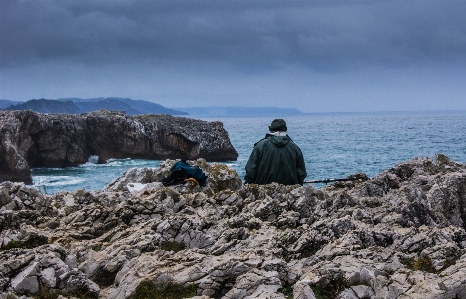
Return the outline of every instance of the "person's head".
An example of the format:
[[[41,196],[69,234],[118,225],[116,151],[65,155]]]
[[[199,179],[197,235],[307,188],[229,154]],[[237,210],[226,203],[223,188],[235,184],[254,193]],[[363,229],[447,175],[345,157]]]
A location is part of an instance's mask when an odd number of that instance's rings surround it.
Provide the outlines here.
[[[286,132],[287,130],[286,122],[282,119],[274,119],[269,127],[270,132],[278,132],[276,131]]]

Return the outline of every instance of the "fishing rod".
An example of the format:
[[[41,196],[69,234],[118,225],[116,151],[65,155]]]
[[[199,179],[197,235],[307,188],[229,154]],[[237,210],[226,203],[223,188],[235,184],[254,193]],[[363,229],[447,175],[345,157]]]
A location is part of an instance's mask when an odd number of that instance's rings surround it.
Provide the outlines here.
[[[351,181],[362,180],[362,178],[360,177],[357,177],[353,178],[339,178],[329,179],[331,178],[321,180],[317,180],[305,181],[303,182],[304,184],[309,183],[325,183],[326,185],[331,182],[336,182]]]

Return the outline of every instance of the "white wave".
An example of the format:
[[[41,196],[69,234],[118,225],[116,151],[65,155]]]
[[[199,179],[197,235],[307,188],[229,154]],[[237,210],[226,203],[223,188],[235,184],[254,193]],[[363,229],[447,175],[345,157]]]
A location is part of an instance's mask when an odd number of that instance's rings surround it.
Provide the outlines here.
[[[99,156],[97,155],[91,155],[86,163],[79,165],[79,167],[93,167],[101,165],[99,163],[98,165]]]
[[[132,160],[128,158],[126,159],[110,159],[105,162],[107,163],[101,164],[97,164],[98,156],[93,156],[97,158],[92,158],[94,159],[92,160],[97,162],[95,163],[89,161],[84,164],[80,165],[80,167],[108,167],[123,166],[127,164]],[[91,159],[92,155],[89,159]]]
[[[59,171],[63,169],[64,168],[31,168],[31,171],[32,173],[37,172],[43,172],[45,170],[49,172],[52,171]]]
[[[237,166],[239,164],[235,163],[225,163],[225,165],[231,168],[233,168]]]
[[[110,166],[123,166],[142,167],[158,167],[160,163],[158,160],[150,160],[136,159],[132,159],[126,158],[128,159],[109,159],[105,165]]]
[[[134,159],[127,158],[123,159],[111,159],[107,160],[105,164],[97,164],[90,162],[83,164],[79,165],[79,168],[85,168],[90,170],[98,168],[127,168],[136,167],[140,168],[144,167],[155,168],[159,167],[160,161],[156,160],[152,160]]]
[[[131,161],[131,159],[129,158],[122,159],[118,159],[110,158],[112,159],[108,159],[106,162],[107,164],[116,163],[124,163],[126,161]]]
[[[70,176],[37,176],[35,177],[34,178],[34,186],[38,187],[45,186],[62,186],[77,185],[83,183],[85,180],[81,178]]]

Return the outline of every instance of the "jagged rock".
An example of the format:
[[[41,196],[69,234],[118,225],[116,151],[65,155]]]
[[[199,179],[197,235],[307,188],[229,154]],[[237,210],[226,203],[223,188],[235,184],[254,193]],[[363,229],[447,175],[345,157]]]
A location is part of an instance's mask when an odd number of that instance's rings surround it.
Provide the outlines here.
[[[158,169],[134,169],[117,178],[102,191],[59,192],[52,195],[43,195],[36,189],[17,183],[0,183],[0,241],[0,293],[32,295],[40,287],[56,289],[69,296],[85,291],[100,298],[130,298],[142,283],[149,281],[156,286],[171,284],[186,286],[195,284],[197,296],[191,298],[287,298],[312,299],[321,297],[342,298],[466,298],[466,165],[450,161],[446,156],[438,155],[435,161],[428,158],[417,158],[397,165],[368,180],[328,186],[318,190],[311,186],[255,185],[242,185],[238,175],[223,164],[208,164],[203,158],[187,162],[193,165],[199,165],[209,176],[205,187],[188,184],[165,187],[158,182],[176,161],[170,160],[162,161]]]
[[[278,272],[274,271],[266,271],[254,269],[240,276],[236,279],[234,288],[229,291],[223,298],[227,299],[242,298],[249,299],[256,298],[281,299],[285,299],[282,293],[277,292],[281,285]]]
[[[0,181],[21,181],[32,185],[30,167],[64,167],[75,166],[87,162],[91,155],[97,155],[101,164],[111,158],[141,158],[158,160],[172,158],[195,159],[202,157],[208,161],[225,161],[236,160],[238,156],[229,139],[228,135],[221,122],[210,122],[166,115],[151,115],[129,116],[121,112],[104,110],[85,114],[74,115],[70,114],[43,114],[31,111],[0,111],[0,121],[2,125],[0,129]]]
[[[218,163],[208,164],[205,159],[201,158],[194,161],[186,161],[191,165],[198,165],[208,177],[206,187],[183,185],[174,187],[182,192],[202,191],[211,196],[227,190],[232,192],[239,190],[242,186],[242,182],[236,171],[223,164]],[[139,189],[148,191],[152,189],[161,188],[160,181],[170,174],[170,169],[178,160],[166,160],[160,162],[160,167],[155,169],[149,168],[143,168],[139,169],[135,168],[129,169],[123,173],[123,175],[115,179],[110,183],[104,187],[103,191],[129,191],[134,190],[134,184],[140,184]],[[225,197],[226,193],[221,197],[232,205],[236,203],[239,199]]]
[[[90,297],[99,295],[100,288],[92,281],[87,278],[82,272],[70,267],[64,262],[66,255],[65,250],[59,246],[55,245],[47,245],[44,247],[40,247],[33,249],[12,251],[0,255],[0,260],[3,266],[0,268],[1,273],[6,276],[8,282],[3,287],[3,291],[13,291],[19,294],[36,294],[39,290],[39,286],[52,289],[57,288],[68,294],[88,294]]]

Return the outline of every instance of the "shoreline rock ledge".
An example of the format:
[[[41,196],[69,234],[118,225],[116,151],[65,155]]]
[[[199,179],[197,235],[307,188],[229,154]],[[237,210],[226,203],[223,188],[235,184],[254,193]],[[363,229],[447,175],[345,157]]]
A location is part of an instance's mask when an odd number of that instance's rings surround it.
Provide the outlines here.
[[[312,186],[256,185],[243,185],[237,173],[222,163],[207,163],[203,158],[188,162],[202,168],[209,176],[205,187],[188,184],[165,187],[157,180],[166,175],[175,160],[162,161],[159,168],[130,169],[100,191],[59,192],[52,195],[44,195],[37,189],[22,183],[3,182],[0,186],[0,298],[93,298],[120,299],[158,298],[156,292],[176,294],[173,298],[210,299],[267,299],[348,299],[377,298],[446,299],[466,298],[466,165],[452,161],[442,154],[435,158],[416,158],[399,164],[369,179],[348,183],[340,183],[318,189]]]
[[[32,184],[32,180],[30,168],[37,167],[65,167],[76,166],[87,162],[90,156],[95,155],[99,157],[99,163],[103,163],[111,158],[137,158],[158,160],[167,159],[194,159],[203,158],[209,161],[232,161],[237,159],[238,154],[232,145],[227,132],[221,122],[211,122],[167,115],[150,115],[128,116],[123,112],[103,110],[89,113],[76,115],[66,114],[43,114],[31,111],[0,111],[0,181],[12,181]]]

